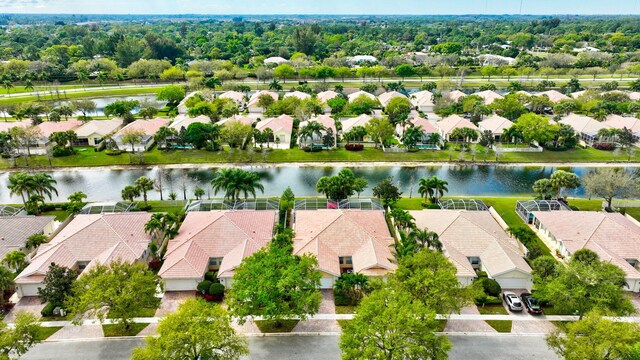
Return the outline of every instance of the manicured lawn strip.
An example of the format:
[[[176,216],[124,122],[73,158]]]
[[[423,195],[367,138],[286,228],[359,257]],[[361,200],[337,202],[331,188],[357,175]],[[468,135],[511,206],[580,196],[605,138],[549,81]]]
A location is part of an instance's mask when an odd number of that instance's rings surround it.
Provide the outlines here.
[[[561,331],[566,332],[567,328],[567,324],[570,322],[564,321],[551,321],[551,322],[557,329]]]
[[[68,314],[64,316],[43,316],[38,320],[41,321],[68,321],[72,320],[70,314]]]
[[[97,89],[75,92],[68,92],[62,95],[62,90],[59,98],[56,94],[42,93],[40,96],[40,101],[62,101],[80,98],[103,97],[125,95],[135,95],[153,93],[157,92],[160,86],[158,87],[119,88],[107,89]],[[22,96],[5,98],[0,98],[0,103],[4,104],[11,103],[35,102],[39,99],[34,95],[27,95]]]
[[[640,221],[640,208],[625,208],[626,214],[630,215],[630,216],[639,221]]]
[[[336,314],[351,314],[355,313],[356,308],[358,307],[354,306],[336,306],[335,309]]]
[[[479,312],[483,315],[507,315],[509,314],[505,308],[501,305],[495,304],[496,305],[489,304],[488,305],[482,306],[477,306]]]
[[[277,328],[274,327],[275,321],[269,320],[255,320],[254,322],[262,333],[287,333],[292,331],[299,321],[300,320],[281,320],[280,322],[281,326]]]
[[[408,153],[384,153],[379,149],[369,148],[356,152],[339,149],[314,153],[306,152],[299,149],[278,149],[262,152],[238,151],[228,151],[210,152],[202,150],[178,150],[162,151],[155,148],[143,154],[143,163],[147,165],[162,164],[205,163],[252,163],[263,162],[267,163],[300,162],[445,162],[450,160],[449,151],[423,151]],[[546,163],[578,162],[582,163],[597,162],[610,162],[622,159],[614,159],[613,153],[590,149],[578,149],[562,152],[524,153],[509,153],[500,159],[500,163],[510,162],[529,163],[535,162]],[[139,164],[139,159],[137,155],[123,154],[113,156],[107,155],[104,151],[96,152],[91,148],[79,149],[75,155],[50,159],[52,167],[98,166]],[[31,156],[28,160],[28,167],[49,167],[49,160],[45,155]],[[468,153],[463,153],[461,157],[459,152],[455,152],[451,157],[454,161],[470,161],[472,156]],[[489,153],[486,157],[476,155],[476,161],[490,163],[495,163],[495,157]],[[13,166],[13,160],[3,159],[0,163],[0,168],[9,168]],[[26,160],[22,158],[17,160],[18,167],[27,167]],[[640,161],[640,154],[634,157],[633,161]],[[624,165],[625,161],[619,164]]]
[[[438,326],[436,330],[434,331],[439,332],[443,332],[446,326],[447,322],[447,320],[437,320],[438,322]]]
[[[337,320],[338,323],[341,328],[344,329],[348,324],[351,320]]]
[[[70,215],[67,211],[63,210],[53,210],[51,211],[44,212],[40,215],[51,216],[55,216],[55,220],[57,221],[61,221],[61,222],[67,219]]]
[[[501,333],[510,333],[511,331],[512,325],[512,321],[510,320],[486,320],[484,321],[498,332]]]
[[[185,205],[185,201],[181,200],[162,200],[164,201],[156,200],[151,200],[147,203],[152,207],[150,212],[178,212],[183,209]],[[168,191],[164,189],[164,197],[168,196]],[[142,202],[138,202],[138,206],[142,206],[145,204]],[[188,194],[186,195],[190,196],[193,194]]]
[[[38,333],[35,338],[39,341],[43,341],[45,340],[58,331],[62,328],[62,326],[59,326],[55,327],[40,327]]]
[[[133,336],[136,335],[150,324],[138,323],[132,323],[129,328],[130,329],[125,330],[121,325],[117,324],[103,324],[102,326],[105,338],[106,337]]]

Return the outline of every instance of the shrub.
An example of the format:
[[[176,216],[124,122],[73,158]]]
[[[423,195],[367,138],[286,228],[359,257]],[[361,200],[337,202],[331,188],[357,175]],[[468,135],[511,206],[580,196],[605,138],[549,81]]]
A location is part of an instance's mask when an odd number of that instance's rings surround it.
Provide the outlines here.
[[[476,304],[479,305],[500,304],[502,304],[502,300],[498,297],[494,296],[489,296],[485,294],[482,294],[474,299]]]
[[[209,271],[205,273],[204,278],[204,279],[213,283],[217,283],[219,282],[217,278],[218,273],[214,271]]]
[[[593,148],[598,150],[611,151],[615,150],[615,144],[607,143],[597,143],[592,145]]]
[[[487,278],[483,278],[480,280],[484,291],[486,295],[492,296],[496,296],[496,297],[500,295],[502,289],[498,282],[493,279]]]
[[[221,283],[213,283],[208,290],[210,295],[220,295],[224,294],[225,288]]]
[[[423,208],[430,209],[439,209],[441,208],[439,204],[435,203],[428,203],[422,202],[421,205]]]
[[[484,271],[478,271],[477,273],[477,277],[478,279],[483,278],[487,278],[488,276],[486,272]]]
[[[5,159],[7,159],[11,157],[11,154],[9,153],[4,152],[0,154],[1,157]]]
[[[347,144],[346,143],[345,148],[347,151],[360,151],[364,149],[364,145],[362,144]]]
[[[334,304],[337,306],[349,306],[353,305],[353,301],[347,296],[340,292],[338,293],[334,293]]]
[[[209,290],[212,284],[212,282],[207,280],[205,280],[197,284],[197,291],[201,293],[207,293]]]
[[[305,146],[304,148],[303,146],[303,151],[306,152],[318,152],[322,151],[322,148],[320,147],[313,147]]]
[[[58,147],[54,147],[52,151],[53,158],[54,157],[61,157],[73,155],[75,153],[73,149],[73,148]]]
[[[150,205],[141,205],[136,208],[140,211],[148,211],[152,209],[152,206]]]
[[[50,302],[45,305],[45,306],[41,311],[41,315],[44,317],[49,317],[53,316],[53,311],[56,306],[56,305]]]
[[[116,156],[120,155],[125,152],[123,150],[115,149],[113,150],[105,150],[105,155],[112,156]]]

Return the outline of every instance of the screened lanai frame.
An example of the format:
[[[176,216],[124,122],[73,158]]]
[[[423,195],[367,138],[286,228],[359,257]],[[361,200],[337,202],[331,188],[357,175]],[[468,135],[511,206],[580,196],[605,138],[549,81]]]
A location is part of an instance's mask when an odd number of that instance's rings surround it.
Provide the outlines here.
[[[438,203],[441,209],[450,210],[456,210],[479,211],[488,211],[488,208],[484,202],[480,200],[470,199],[447,199],[449,200],[439,201]]]
[[[134,203],[122,201],[116,202],[108,202],[90,203],[84,206],[80,212],[80,214],[92,214],[113,213],[130,212],[134,207]]]
[[[208,199],[206,200],[197,200],[187,203],[185,207],[186,212],[197,211],[228,210],[279,210],[280,206],[279,200],[275,199],[261,199],[239,200],[235,201],[222,199]]]
[[[18,207],[6,205],[0,205],[0,216],[16,216],[20,214],[23,210],[25,208],[21,207]]]
[[[332,200],[317,198],[296,200],[294,206],[294,210],[308,210],[331,209],[346,209],[369,210],[384,210],[384,206],[376,199],[364,198],[362,199],[358,198],[338,200]]]
[[[518,200],[516,203],[516,211],[519,216],[528,224],[533,224],[533,216],[532,212],[539,211],[572,211],[565,203],[557,200]]]

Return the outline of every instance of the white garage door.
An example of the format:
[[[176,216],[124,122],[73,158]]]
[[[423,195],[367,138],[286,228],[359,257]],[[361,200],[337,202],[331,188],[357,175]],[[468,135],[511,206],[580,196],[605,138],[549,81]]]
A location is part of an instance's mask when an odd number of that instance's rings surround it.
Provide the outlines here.
[[[494,279],[500,284],[501,288],[506,289],[529,289],[531,286],[530,282],[528,279],[518,278],[503,278],[499,277]]]
[[[329,289],[333,288],[333,278],[321,278],[321,284],[320,288],[323,289]]]
[[[166,279],[165,282],[165,291],[183,291],[196,290],[197,284],[197,279]]]

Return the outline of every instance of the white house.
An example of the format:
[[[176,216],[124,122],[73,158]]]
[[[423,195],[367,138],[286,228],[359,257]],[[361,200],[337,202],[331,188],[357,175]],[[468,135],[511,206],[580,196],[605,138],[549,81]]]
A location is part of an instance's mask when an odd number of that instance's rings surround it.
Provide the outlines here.
[[[351,102],[358,98],[362,96],[365,96],[370,99],[375,100],[376,98],[373,94],[361,90],[356,92],[355,92],[348,95],[348,101]]]
[[[114,118],[107,120],[92,120],[87,122],[74,130],[77,136],[77,140],[73,142],[75,146],[95,146],[102,142],[103,138],[114,133],[123,125],[123,119],[119,118]]]
[[[437,122],[436,125],[440,132],[442,139],[449,141],[451,135],[455,129],[460,128],[469,128],[474,130],[479,131],[478,127],[468,120],[456,114],[454,114],[443,119]]]
[[[306,145],[311,141],[315,145],[322,144],[322,137],[328,133],[328,129],[332,131],[334,138],[334,148],[337,137],[337,130],[335,120],[331,117],[327,115],[321,115],[306,121],[304,121],[299,124],[299,134],[298,143],[300,147],[304,147]],[[300,135],[301,130],[303,129],[312,122],[316,122],[322,125],[326,129],[321,132],[321,136],[318,136],[318,134],[313,134],[312,139],[304,138]]]
[[[222,93],[219,97],[219,98],[224,99],[230,99],[234,101],[239,108],[242,108],[245,103],[245,94],[237,91],[229,91]]]
[[[482,98],[485,104],[485,105],[489,105],[493,103],[496,100],[501,99],[504,97],[494,91],[490,90],[486,90],[484,91],[478,92],[474,94]]]
[[[513,122],[506,118],[494,114],[486,118],[478,123],[478,127],[480,132],[489,131],[493,134],[495,141],[500,141],[500,137],[502,136],[505,131],[513,126]]]
[[[263,110],[266,110],[259,106],[258,105],[260,98],[260,96],[265,95],[271,96],[275,102],[276,101],[280,98],[279,97],[278,93],[264,90],[262,90],[255,93],[251,96],[247,105],[249,112],[254,113],[261,113],[265,111]]]
[[[433,113],[435,105],[433,99],[433,93],[429,91],[425,90],[414,93],[410,94],[411,103],[417,110],[423,113]]]
[[[151,120],[145,120],[139,119],[127,125],[114,134],[113,138],[118,148],[118,149],[127,151],[132,150],[137,152],[149,150],[155,144],[154,135],[160,128],[169,124],[170,120],[163,118],[156,118]],[[124,138],[128,133],[140,133],[143,135],[141,141],[133,144],[125,143]]]
[[[284,114],[274,118],[269,118],[259,121],[256,125],[255,130],[263,131],[268,128],[273,132],[273,138],[269,139],[271,146],[281,149],[289,149],[291,145],[294,119],[288,115]]]
[[[396,91],[390,91],[392,92],[387,92],[383,93],[378,96],[378,99],[383,107],[386,107],[391,100],[398,97],[407,99],[407,97],[403,94]]]
[[[602,129],[609,129],[610,127],[604,123],[596,120],[592,118],[585,116],[573,114],[571,114],[562,118],[558,123],[571,126],[574,130],[580,137],[585,143],[590,145],[596,142],[598,138],[597,133]]]

